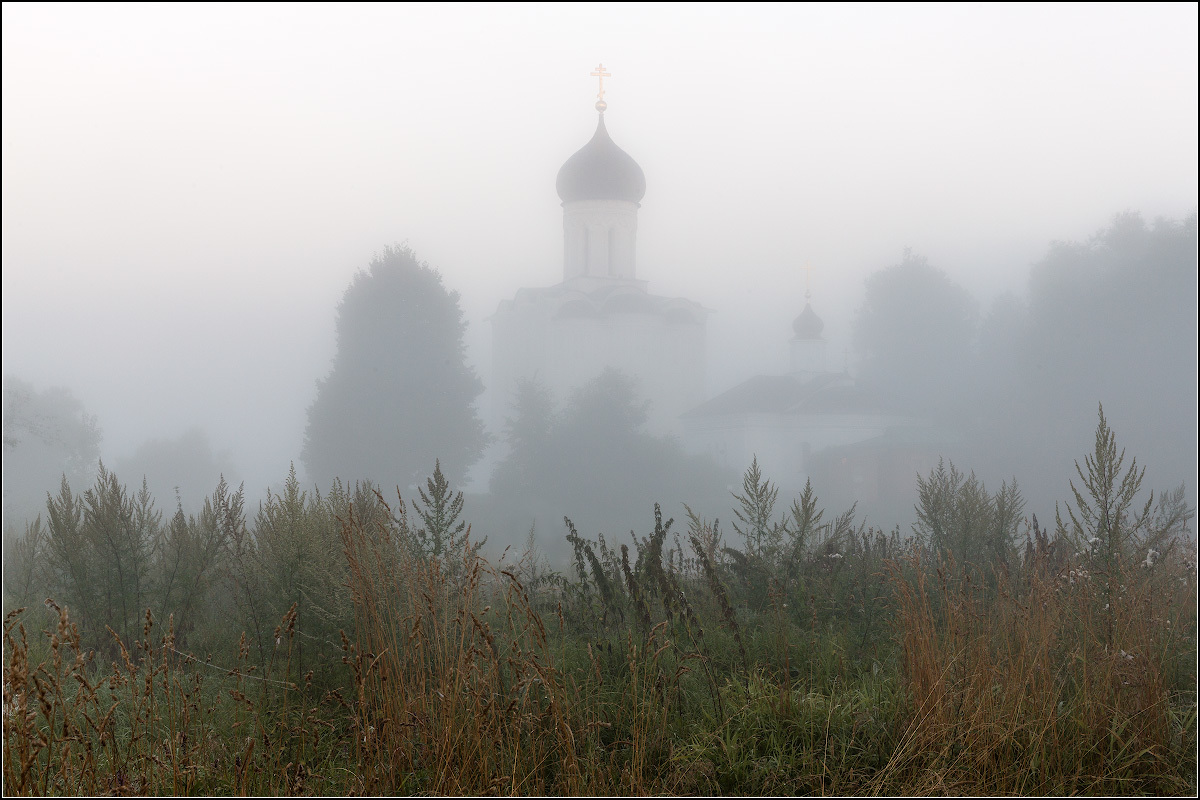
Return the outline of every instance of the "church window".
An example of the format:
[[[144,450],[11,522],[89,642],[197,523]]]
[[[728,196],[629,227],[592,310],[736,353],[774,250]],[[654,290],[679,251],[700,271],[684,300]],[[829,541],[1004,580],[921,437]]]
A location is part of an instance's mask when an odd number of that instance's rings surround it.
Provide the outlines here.
[[[615,232],[613,227],[609,227],[607,231],[608,235],[607,250],[607,272],[610,277],[615,277],[613,261],[614,245],[614,234]]]
[[[591,258],[590,243],[590,228],[585,225],[583,228],[583,275],[591,274],[590,265]]]

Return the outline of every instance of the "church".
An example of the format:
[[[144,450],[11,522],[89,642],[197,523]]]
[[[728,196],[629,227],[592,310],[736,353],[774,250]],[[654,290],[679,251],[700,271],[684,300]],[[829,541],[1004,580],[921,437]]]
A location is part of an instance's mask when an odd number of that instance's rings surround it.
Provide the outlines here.
[[[648,424],[651,433],[677,436],[687,451],[705,456],[738,475],[757,457],[762,472],[786,493],[799,492],[809,478],[832,499],[887,503],[891,496],[908,496],[915,472],[926,472],[936,461],[938,433],[926,422],[889,413],[886,402],[860,387],[847,371],[829,368],[822,321],[811,306],[811,292],[792,326],[790,369],[779,374],[754,376],[712,397],[705,396],[706,347],[705,332],[708,309],[689,299],[656,295],[637,271],[636,247],[639,209],[648,187],[641,166],[614,142],[606,127],[603,78],[608,76],[601,65],[592,75],[600,78],[596,130],[590,141],[566,160],[557,174],[556,188],[563,210],[563,281],[551,287],[518,289],[513,298],[502,301],[491,319],[493,336],[492,429],[502,431],[520,379],[534,378],[550,388],[559,401],[610,366],[634,377],[643,398],[651,399]]]
[[[598,116],[594,137],[562,164],[555,184],[563,209],[563,280],[551,287],[519,289],[513,298],[502,301],[491,319],[493,340],[492,429],[503,430],[519,380],[533,377],[548,387],[560,401],[607,368],[615,368],[635,378],[642,396],[652,399],[648,424],[653,433],[681,434],[681,415],[704,399],[706,309],[694,301],[652,294],[647,280],[638,278],[636,252],[638,211],[647,188],[644,174],[637,162],[614,142],[606,127],[603,78],[608,76],[601,65],[593,75],[600,78],[600,91],[595,106]]]
[[[686,412],[682,417],[685,447],[733,471],[742,471],[756,458],[762,472],[786,494],[798,494],[810,478],[824,500],[842,508],[859,501],[876,510],[882,508],[895,515],[909,508],[915,473],[926,474],[935,464],[946,435],[926,421],[892,412],[884,398],[862,386],[847,372],[830,369],[827,358],[828,342],[821,336],[824,324],[811,305],[811,293],[806,293],[805,307],[793,321],[788,372],[753,376]]]

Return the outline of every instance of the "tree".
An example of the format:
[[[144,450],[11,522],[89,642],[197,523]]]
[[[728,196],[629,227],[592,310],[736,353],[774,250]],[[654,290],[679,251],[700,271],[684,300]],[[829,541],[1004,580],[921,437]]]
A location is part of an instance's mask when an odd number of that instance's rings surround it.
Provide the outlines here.
[[[6,376],[3,381],[4,402],[3,419],[3,500],[5,525],[20,525],[25,520],[33,520],[44,506],[47,495],[58,487],[63,477],[77,487],[91,484],[99,460],[101,433],[94,416],[88,415],[79,401],[67,388],[55,387],[39,392],[30,384],[18,378]]]
[[[506,419],[504,439],[509,448],[506,459],[494,470],[491,480],[492,495],[502,494],[531,495],[535,490],[535,481],[547,471],[544,459],[551,457],[551,437],[557,422],[554,400],[549,388],[534,379],[522,378],[517,381],[514,406],[515,416]]]
[[[200,427],[192,427],[174,439],[157,439],[145,441],[130,455],[115,462],[113,471],[133,480],[146,479],[154,497],[167,498],[177,494],[177,502],[186,513],[198,513],[208,499],[214,487],[221,481],[234,481],[236,473],[228,453],[214,451],[208,434]]]
[[[302,455],[308,479],[327,486],[337,476],[350,484],[363,477],[380,485],[415,485],[430,462],[439,461],[453,478],[461,479],[486,445],[486,433],[473,405],[484,386],[466,361],[464,340],[465,328],[458,293],[446,290],[439,272],[418,259],[407,246],[388,247],[355,277],[339,305],[337,317],[337,351],[330,374],[318,382],[316,399],[310,407]]]
[[[890,395],[902,408],[928,410],[954,406],[964,381],[958,380],[970,367],[977,330],[977,304],[970,294],[941,271],[929,265],[926,259],[906,249],[902,263],[871,275],[866,282],[864,302],[854,323],[854,345],[860,357],[863,380]]]
[[[1193,503],[1196,479],[1197,365],[1197,215],[1181,220],[1158,220],[1150,226],[1138,214],[1122,214],[1085,242],[1054,243],[1045,258],[1032,269],[1030,280],[1029,322],[1019,341],[1020,373],[1025,377],[1024,395],[1036,398],[1022,422],[1042,458],[1050,446],[1061,455],[1073,452],[1074,444],[1090,432],[1090,412],[1102,400],[1110,415],[1123,419],[1123,436],[1127,445],[1152,458],[1156,470],[1190,483]]]
[[[489,519],[489,532],[496,530],[496,519],[503,519],[512,543],[518,543],[533,522],[553,527],[567,515],[583,529],[618,531],[641,525],[656,502],[667,508],[687,502],[706,509],[723,504],[729,477],[704,458],[687,455],[675,439],[655,436],[645,430],[648,406],[639,396],[635,379],[611,367],[573,392],[561,411],[556,412],[549,392],[532,380],[518,387],[516,411],[507,426],[509,453],[493,474],[489,512],[480,516]]]

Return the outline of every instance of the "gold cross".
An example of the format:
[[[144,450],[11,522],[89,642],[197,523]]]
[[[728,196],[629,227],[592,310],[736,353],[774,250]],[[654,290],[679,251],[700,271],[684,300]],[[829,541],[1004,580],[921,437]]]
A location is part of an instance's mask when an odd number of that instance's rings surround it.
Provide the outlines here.
[[[597,97],[598,99],[602,99],[605,93],[603,87],[603,81],[605,77],[611,77],[611,73],[605,72],[602,63],[589,75],[598,77],[599,81],[599,89]]]
[[[801,268],[806,274],[806,289],[805,296],[806,300],[811,299],[810,279],[811,277],[811,266],[807,263]]]

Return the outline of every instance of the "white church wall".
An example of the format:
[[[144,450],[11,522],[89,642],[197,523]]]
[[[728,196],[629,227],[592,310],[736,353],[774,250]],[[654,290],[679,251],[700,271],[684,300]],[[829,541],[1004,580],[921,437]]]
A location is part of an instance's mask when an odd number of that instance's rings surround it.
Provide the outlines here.
[[[635,378],[641,397],[650,401],[648,428],[658,434],[682,434],[681,414],[704,399],[705,340],[703,323],[673,322],[656,313],[611,313],[604,316],[550,317],[550,307],[525,306],[499,311],[493,319],[494,359],[492,428],[499,431],[511,411],[517,381],[523,377],[535,377],[549,388],[560,402],[568,398],[572,392],[611,366]]]
[[[828,344],[825,339],[792,339],[790,343],[791,369],[793,373],[808,378],[813,378],[828,373],[828,360],[827,356]]]
[[[635,278],[636,269],[635,259],[638,203],[618,200],[588,200],[564,203],[564,278],[568,280],[579,277],[596,276],[631,280]]]
[[[723,415],[713,418],[688,418],[685,422],[684,445],[691,452],[710,456],[722,466],[735,471],[745,471],[755,457],[764,476],[780,487],[782,495],[800,491],[810,476],[809,458],[830,448],[856,444],[882,436],[890,427],[907,422],[904,418],[869,414],[802,414],[744,413]]]

